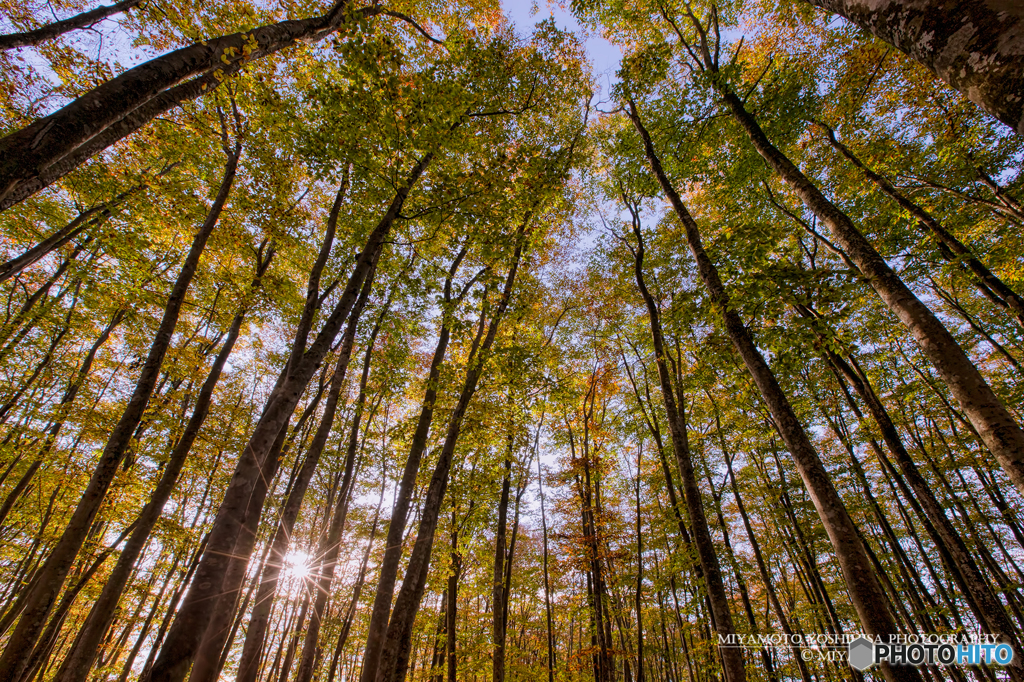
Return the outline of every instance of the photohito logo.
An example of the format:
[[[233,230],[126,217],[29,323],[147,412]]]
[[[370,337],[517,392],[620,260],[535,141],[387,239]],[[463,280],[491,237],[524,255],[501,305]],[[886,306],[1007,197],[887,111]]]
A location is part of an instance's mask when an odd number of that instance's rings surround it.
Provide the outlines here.
[[[942,642],[939,637],[913,636],[897,636],[888,642],[874,642],[863,636],[858,637],[848,643],[848,660],[850,665],[862,672],[873,665],[885,662],[895,665],[908,665],[917,666],[931,664],[946,666],[953,665],[967,665],[994,664],[1002,666],[1008,665],[1013,659],[1013,651],[1009,645],[1002,643],[985,642],[963,643]]]

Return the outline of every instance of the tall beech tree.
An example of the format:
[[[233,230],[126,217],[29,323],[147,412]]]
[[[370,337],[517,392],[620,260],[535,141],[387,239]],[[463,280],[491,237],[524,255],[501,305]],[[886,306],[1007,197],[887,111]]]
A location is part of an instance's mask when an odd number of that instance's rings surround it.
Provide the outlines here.
[[[346,0],[340,0],[324,15],[301,20],[290,20],[201,42],[156,58],[116,77],[85,94],[55,113],[1,139],[0,144],[5,160],[0,177],[0,201],[11,194],[19,184],[42,180],[50,167],[71,156],[80,148],[87,148],[90,155],[100,152],[105,147],[85,146],[98,137],[107,147],[172,107],[215,88],[228,76],[238,71],[248,62],[274,53],[295,43],[317,41],[358,21],[383,14],[402,17],[418,28],[416,22],[398,13],[377,6],[354,10]],[[128,126],[122,126],[113,137],[99,137],[151,102],[158,106],[148,108]],[[163,98],[191,78],[190,87]],[[44,185],[32,187],[34,192],[40,190]],[[80,163],[86,159],[80,156],[75,161]]]

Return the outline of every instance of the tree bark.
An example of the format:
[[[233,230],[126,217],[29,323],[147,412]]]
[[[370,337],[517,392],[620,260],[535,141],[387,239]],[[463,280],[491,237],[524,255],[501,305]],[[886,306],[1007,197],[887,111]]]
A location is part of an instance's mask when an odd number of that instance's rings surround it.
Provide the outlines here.
[[[862,2],[858,0],[808,0],[811,4],[840,15],[915,59],[952,87],[1017,133],[1024,135],[1024,99],[1019,95],[1024,89],[1024,11],[1018,3],[993,0],[879,0],[875,2]]]
[[[450,553],[451,567],[447,580],[447,586],[446,593],[448,601],[446,613],[446,662],[447,682],[458,682],[457,637],[458,594],[461,579],[463,558],[459,546],[459,528],[457,524],[455,509],[453,507],[452,516],[452,529],[450,537],[451,543]]]
[[[3,35],[0,35],[0,51],[21,47],[35,46],[74,30],[88,28],[113,15],[123,12],[140,4],[143,0],[121,0],[121,2],[107,6],[101,6],[95,9],[81,13],[63,20],[55,21],[32,30]]]
[[[334,421],[339,397],[344,382],[356,335],[358,319],[369,295],[369,289],[365,282],[345,331],[320,423],[305,457],[303,464],[289,492],[274,539],[269,560],[264,569],[246,634],[238,669],[237,682],[255,682],[258,675],[260,658],[264,647],[271,609],[288,545],[306,492],[318,465]],[[319,294],[319,275],[333,244],[335,229],[345,187],[344,182],[331,212],[326,236],[308,286],[307,301],[315,301]],[[304,315],[300,330],[308,325],[312,312]]]
[[[643,543],[642,530],[641,495],[642,442],[638,449],[635,488],[636,492],[635,499],[637,560],[637,571],[634,604],[636,614],[637,650],[636,654],[637,664],[637,673],[636,682],[645,682],[644,654],[643,613]]]
[[[553,622],[550,589],[549,566],[548,533],[546,518],[545,502],[543,484],[543,475],[541,467],[541,460],[538,454],[538,482],[542,527],[542,564],[544,584],[545,613],[547,630],[547,658],[548,682],[554,682],[554,674],[555,664]],[[538,426],[537,439],[535,443],[535,450],[539,443],[539,437],[540,431]],[[456,682],[451,678],[448,682]]]
[[[492,604],[492,682],[504,682],[505,666],[505,648],[507,632],[505,618],[507,596],[504,591],[505,577],[506,541],[508,510],[510,494],[512,454],[512,437],[510,433],[508,449],[506,453],[498,511],[498,522],[496,531],[491,596]]]
[[[322,16],[298,20],[288,20],[196,43],[145,62],[105,82],[54,113],[0,139],[0,209],[22,183],[30,186],[29,192],[34,193],[50,169],[81,150],[88,152],[79,158],[76,165],[132,131],[144,125],[185,98],[191,99],[217,88],[228,76],[241,70],[245,64],[300,42],[315,42],[339,30],[348,16],[350,0],[337,0],[328,13]],[[378,6],[355,11],[358,16],[368,18],[382,14],[394,14]],[[129,119],[128,131],[113,139],[103,136],[110,129]],[[163,100],[158,107],[145,106],[184,85],[191,87]],[[103,146],[89,144],[102,139]]]
[[[760,549],[760,545],[754,533],[739,491],[732,465],[732,458],[726,457],[726,462],[731,486],[736,503],[764,586],[781,628],[790,640],[790,645],[794,660],[798,668],[802,682],[811,682],[811,676],[806,664],[801,655],[800,647],[792,643],[794,633],[792,628],[776,592],[767,564]]]
[[[1022,679],[1020,648],[1018,631],[976,564],[961,537],[946,515],[944,508],[908,453],[888,413],[866,376],[851,355],[849,363],[822,344],[823,352],[837,375],[850,384],[867,407],[882,435],[883,440],[890,451],[928,521],[926,528],[947,570],[966,598],[969,606],[983,629],[991,633],[1004,635],[1015,649],[1014,662],[1010,669],[1013,679]],[[803,313],[812,317],[814,312],[804,307]]]
[[[382,474],[381,495],[371,525],[371,529],[351,598],[347,607],[341,629],[334,650],[327,677],[327,682],[334,682],[339,660],[348,638],[366,576],[367,568],[377,531],[381,508],[383,503],[387,480],[386,476]]]
[[[75,238],[89,228],[97,226],[112,215],[112,210],[136,193],[147,188],[147,184],[140,184],[123,192],[114,198],[84,211],[62,228],[44,239],[24,253],[0,265],[0,283],[15,276],[28,267]]]
[[[241,597],[241,593],[251,556],[258,536],[263,502],[268,491],[273,487],[281,462],[285,458],[291,414],[289,415],[275,440],[261,469],[237,537],[231,548],[227,565],[222,578],[214,612],[208,623],[195,655],[189,678],[190,682],[198,682],[216,679],[219,675],[219,665]]]

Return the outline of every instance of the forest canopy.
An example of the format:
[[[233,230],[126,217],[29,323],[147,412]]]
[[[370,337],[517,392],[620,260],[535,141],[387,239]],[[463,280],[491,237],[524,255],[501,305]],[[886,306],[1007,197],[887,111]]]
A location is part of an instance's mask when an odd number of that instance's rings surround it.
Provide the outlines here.
[[[1024,12],[1013,4],[964,0],[576,0],[517,26],[497,0],[280,0],[215,4],[176,0],[1,0],[0,32],[0,679],[15,682],[514,682],[1024,682]],[[846,644],[859,635],[877,642],[916,636],[983,638],[1013,655],[1000,665],[855,665]],[[622,54],[616,74],[596,72],[595,40]]]

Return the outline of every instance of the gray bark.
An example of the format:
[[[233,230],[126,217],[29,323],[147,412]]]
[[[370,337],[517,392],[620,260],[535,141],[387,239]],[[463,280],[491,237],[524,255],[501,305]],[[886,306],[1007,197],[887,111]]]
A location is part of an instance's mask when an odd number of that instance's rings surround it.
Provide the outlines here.
[[[915,59],[952,87],[1019,134],[1024,135],[1024,6],[1012,0],[808,0],[811,4],[840,15]]]

